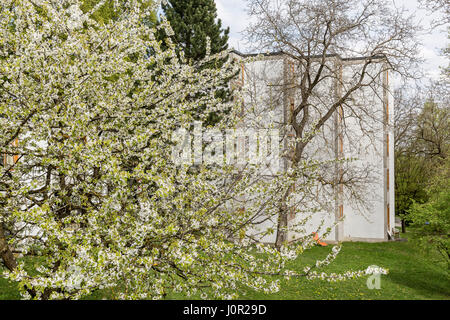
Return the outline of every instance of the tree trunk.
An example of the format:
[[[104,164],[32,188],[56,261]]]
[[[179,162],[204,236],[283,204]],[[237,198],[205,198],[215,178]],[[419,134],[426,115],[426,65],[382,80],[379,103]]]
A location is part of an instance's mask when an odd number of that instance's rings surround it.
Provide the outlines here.
[[[7,269],[11,271],[11,272],[15,270],[17,266],[17,262],[10,248],[9,248],[4,232],[3,227],[0,223],[0,257],[3,261],[3,262]]]
[[[277,224],[277,235],[275,245],[276,249],[280,249],[284,242],[288,241],[288,215],[289,211],[288,207],[287,200],[289,196],[295,189],[295,183],[290,185],[280,202],[280,207],[278,219]],[[295,150],[295,155],[292,160],[291,164],[292,168],[296,168],[300,162],[303,153],[304,147],[305,149],[306,144],[302,143],[296,143]],[[297,173],[294,173],[294,181],[297,176]],[[301,136],[301,134],[297,133],[297,136]]]
[[[279,250],[283,244],[284,243],[288,240],[288,207],[287,200],[293,189],[293,188],[292,184],[287,190],[283,196],[283,197],[280,202],[280,208],[278,217],[277,222],[277,235],[276,239],[275,246]]]
[[[401,220],[402,233],[406,233],[406,223],[404,219]]]
[[[279,213],[277,227],[277,235],[275,245],[275,247],[279,250],[285,241],[287,241],[287,237],[288,217],[287,210],[283,209],[281,209]]]
[[[7,242],[2,224],[0,222],[0,257],[2,260],[7,269],[12,272],[17,268],[17,262]],[[52,290],[46,289],[45,290],[42,299],[48,299],[50,295],[51,291]],[[26,289],[31,296],[34,297],[36,296],[36,292],[34,289],[26,288]]]

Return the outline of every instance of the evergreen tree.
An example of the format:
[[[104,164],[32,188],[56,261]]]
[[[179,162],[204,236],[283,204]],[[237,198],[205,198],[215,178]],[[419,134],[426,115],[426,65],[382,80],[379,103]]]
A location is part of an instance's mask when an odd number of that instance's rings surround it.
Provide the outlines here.
[[[206,69],[218,69],[222,68],[229,57],[224,58],[211,61],[206,64],[202,63],[202,59],[205,58],[207,50],[207,39],[209,36],[210,42],[210,54],[216,54],[228,49],[229,28],[223,29],[221,20],[217,18],[217,9],[214,0],[170,0],[162,4],[162,9],[174,32],[172,39],[177,45],[179,50],[183,52],[185,57],[188,62],[194,64],[199,70]],[[232,93],[228,86],[232,76],[224,81],[221,85],[216,87],[216,96],[226,102],[232,100]],[[206,124],[213,126],[221,120],[223,115],[213,112],[209,114]],[[204,112],[204,107],[201,106],[196,110],[199,116]],[[161,35],[162,39],[166,35]]]
[[[217,10],[214,0],[168,0],[167,3],[162,5],[162,8],[166,17],[175,33],[174,40],[184,52],[186,58],[195,61],[201,60],[206,54],[207,37],[209,37],[211,42],[211,54],[218,53],[228,48],[229,28],[223,29],[221,20],[217,18]]]

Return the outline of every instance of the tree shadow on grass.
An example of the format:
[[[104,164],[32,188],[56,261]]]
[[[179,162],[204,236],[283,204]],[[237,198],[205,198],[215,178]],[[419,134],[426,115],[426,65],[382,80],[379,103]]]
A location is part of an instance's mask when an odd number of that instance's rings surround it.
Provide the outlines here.
[[[450,281],[448,275],[444,271],[440,272],[432,270],[428,272],[403,272],[392,270],[389,274],[389,279],[393,282],[403,287],[407,287],[413,290],[425,299],[450,299]]]

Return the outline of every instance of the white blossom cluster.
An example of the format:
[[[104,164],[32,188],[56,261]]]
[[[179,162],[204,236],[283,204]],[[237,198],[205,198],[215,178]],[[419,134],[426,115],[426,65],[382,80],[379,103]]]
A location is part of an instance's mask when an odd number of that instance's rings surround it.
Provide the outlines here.
[[[333,273],[327,273],[323,272],[319,273],[316,271],[312,271],[307,274],[307,279],[311,280],[314,279],[318,279],[325,280],[331,282],[344,281],[344,280],[360,278],[369,275],[377,274],[381,274],[388,275],[388,270],[380,267],[378,268],[373,268],[369,267],[365,270],[353,271],[348,271],[344,273],[339,274]]]

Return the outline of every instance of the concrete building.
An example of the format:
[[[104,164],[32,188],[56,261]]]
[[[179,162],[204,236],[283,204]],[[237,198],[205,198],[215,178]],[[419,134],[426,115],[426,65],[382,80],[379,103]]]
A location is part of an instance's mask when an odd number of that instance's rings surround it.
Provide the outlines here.
[[[305,152],[308,158],[323,161],[351,158],[352,161],[335,162],[322,172],[331,180],[344,175],[363,175],[356,192],[350,191],[342,184],[317,188],[316,200],[323,198],[324,205],[319,212],[312,214],[304,229],[305,234],[314,233],[323,222],[324,227],[332,226],[331,230],[324,240],[329,242],[346,241],[388,241],[392,236],[395,225],[394,184],[394,148],[393,117],[394,109],[392,92],[390,88],[389,65],[383,57],[372,57],[372,61],[368,68],[368,79],[366,84],[352,94],[345,105],[341,105],[320,132],[315,133]],[[277,126],[283,131],[283,144],[287,149],[292,135],[285,125],[301,93],[297,86],[302,73],[301,64],[291,56],[282,52],[260,55],[245,55],[234,51],[233,56],[240,61],[242,69],[237,85],[241,87],[243,99],[242,113],[244,126],[260,127]],[[360,70],[368,58],[342,58],[337,55],[328,55],[327,66],[330,77],[324,77],[311,101],[312,111],[311,123],[320,118],[329,108],[330,103],[347,91],[361,71]],[[295,226],[305,215],[289,214],[289,226]],[[293,241],[303,235],[289,230],[288,240]],[[280,164],[283,171],[289,167],[289,160],[283,157]],[[276,233],[264,238],[264,242],[275,242]],[[273,220],[265,223],[264,227],[276,228]]]

